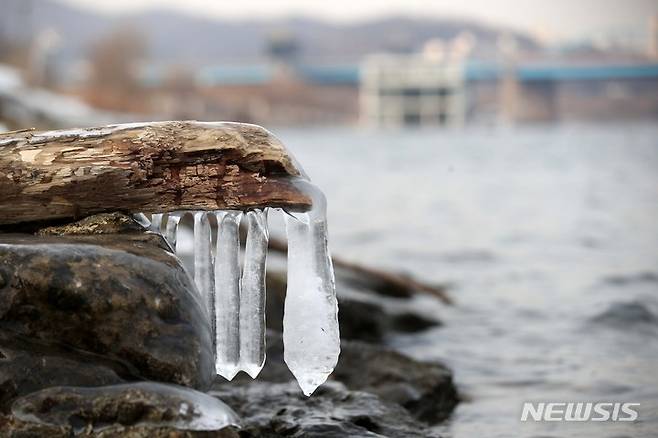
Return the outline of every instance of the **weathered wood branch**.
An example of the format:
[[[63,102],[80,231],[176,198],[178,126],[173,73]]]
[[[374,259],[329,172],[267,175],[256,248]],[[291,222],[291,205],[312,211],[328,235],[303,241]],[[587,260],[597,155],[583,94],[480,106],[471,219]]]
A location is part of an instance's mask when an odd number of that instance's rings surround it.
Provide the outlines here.
[[[303,173],[278,139],[260,126],[236,123],[158,122],[154,123],[118,125],[88,129],[40,132],[26,131],[0,134],[0,225],[58,219],[78,218],[93,214],[113,211],[150,213],[183,210],[243,209],[265,207],[281,207],[293,210],[308,210],[312,200],[296,187],[293,180]]]

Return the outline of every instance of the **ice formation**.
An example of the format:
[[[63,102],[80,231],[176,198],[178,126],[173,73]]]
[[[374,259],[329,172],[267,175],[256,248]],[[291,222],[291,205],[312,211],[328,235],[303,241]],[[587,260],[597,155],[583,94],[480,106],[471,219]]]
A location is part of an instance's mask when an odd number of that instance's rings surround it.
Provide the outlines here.
[[[197,288],[201,295],[210,319],[213,333],[215,333],[215,322],[214,318],[215,312],[215,304],[214,281],[213,269],[211,228],[209,218],[209,213],[204,211],[194,213],[194,278]],[[214,338],[212,343],[215,344]]]
[[[214,270],[215,276],[215,322],[216,356],[215,360],[217,373],[230,381],[240,369],[240,327],[239,323],[240,305],[240,249],[239,224],[242,213],[235,211],[225,211],[216,213],[218,225],[217,238],[217,245]],[[253,334],[245,333],[246,337]]]
[[[264,365],[265,355],[265,273],[268,242],[267,211],[259,210],[246,212],[247,222],[247,235],[245,245],[245,255],[241,283],[239,326],[240,334],[249,334],[249,336],[240,336],[240,358],[242,370],[254,378],[258,375]]]
[[[22,398],[12,405],[12,414],[21,420],[57,426],[73,426],[75,436],[93,432],[97,433],[108,428],[110,423],[100,421],[96,424],[86,424],[84,416],[85,401],[80,406],[75,403],[57,403],[46,410],[34,409],[40,405],[39,400],[48,400],[55,391],[58,395],[67,394],[86,401],[90,406],[95,399],[101,406],[104,400],[110,401],[114,398],[121,399],[119,406],[131,406],[144,409],[139,396],[133,402],[129,395],[136,392],[150,394],[156,400],[161,400],[173,408],[162,418],[150,420],[148,415],[143,415],[142,418],[124,417],[133,425],[138,425],[162,427],[166,426],[176,429],[194,431],[212,431],[219,430],[227,426],[240,426],[239,416],[228,406],[215,397],[187,388],[153,382],[138,382],[133,383],[96,387],[69,387],[65,386],[45,389],[31,393],[27,398]],[[114,407],[107,405],[108,416]],[[73,424],[72,417],[81,420]]]
[[[138,222],[152,231],[162,234],[174,250],[181,250],[176,240],[185,215],[192,215],[194,236],[193,269],[188,267],[207,310],[214,334],[216,373],[230,380],[241,370],[255,379],[265,364],[265,275],[268,240],[268,209],[245,211],[183,211],[152,215],[150,220],[144,215],[135,215]],[[288,282],[283,323],[284,360],[307,396],[326,380],[336,365],[340,350],[334,275],[327,244],[326,202],[321,192],[307,182],[301,180],[295,184],[313,199],[313,209],[307,213],[284,212],[288,242]],[[247,229],[243,262],[240,264],[240,224],[243,217]],[[212,216],[217,221],[215,250],[213,255],[213,235]]]
[[[327,245],[327,227],[324,195],[313,187],[306,191],[313,196],[314,209],[307,213],[289,213],[286,217],[286,229],[288,237],[288,264],[287,287],[283,322],[284,360],[297,380],[304,394],[308,396],[327,379],[336,365],[340,351],[340,344],[337,314],[338,310],[335,289],[333,268]]]

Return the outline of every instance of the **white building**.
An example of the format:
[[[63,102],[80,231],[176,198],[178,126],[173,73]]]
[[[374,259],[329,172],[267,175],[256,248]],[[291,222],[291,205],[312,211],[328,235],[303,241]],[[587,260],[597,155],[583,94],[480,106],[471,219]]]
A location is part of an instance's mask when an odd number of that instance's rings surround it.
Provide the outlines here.
[[[460,126],[464,122],[466,107],[464,88],[464,64],[462,56],[443,56],[442,46],[440,42],[429,42],[422,54],[402,55],[373,55],[363,62],[360,73],[360,91],[361,119],[364,124],[381,127],[394,127],[415,125],[428,126]]]

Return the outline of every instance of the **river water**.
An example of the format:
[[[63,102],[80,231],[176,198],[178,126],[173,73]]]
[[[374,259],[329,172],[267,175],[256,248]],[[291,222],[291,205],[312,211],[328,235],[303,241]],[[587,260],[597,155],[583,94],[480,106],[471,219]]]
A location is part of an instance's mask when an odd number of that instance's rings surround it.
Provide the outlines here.
[[[328,197],[331,247],[336,255],[370,265],[407,271],[425,280],[451,284],[450,293],[457,302],[452,308],[419,297],[419,309],[436,314],[446,325],[418,335],[395,338],[394,347],[422,360],[439,360],[451,367],[464,400],[448,422],[436,430],[449,437],[587,437],[658,436],[658,124],[566,125],[518,128],[470,128],[463,130],[371,131],[344,129],[281,130],[276,132]],[[638,422],[520,422],[522,405],[524,401],[545,402],[640,402]]]

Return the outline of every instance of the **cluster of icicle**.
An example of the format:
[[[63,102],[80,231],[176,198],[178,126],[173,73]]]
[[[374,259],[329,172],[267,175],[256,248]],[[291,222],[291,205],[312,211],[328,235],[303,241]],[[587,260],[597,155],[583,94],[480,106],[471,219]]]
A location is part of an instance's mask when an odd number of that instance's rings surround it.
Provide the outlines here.
[[[153,214],[150,221],[143,215],[138,215],[138,219],[151,230],[163,234],[173,249],[177,248],[177,231],[182,217],[190,213],[194,219],[194,269],[190,273],[206,305],[214,333],[216,373],[231,381],[241,369],[254,379],[264,366],[266,352],[265,341],[265,275],[268,240],[268,209],[255,209],[246,211],[213,211],[172,212],[165,214]],[[314,191],[314,209],[307,213],[284,212],[288,242],[288,273],[283,325],[284,360],[297,380],[304,394],[308,396],[328,378],[337,363],[340,347],[334,277],[333,269],[327,246],[327,229],[324,196]],[[247,231],[242,269],[240,262],[240,221],[246,219]],[[217,223],[216,248],[213,252],[210,215],[215,215]]]

